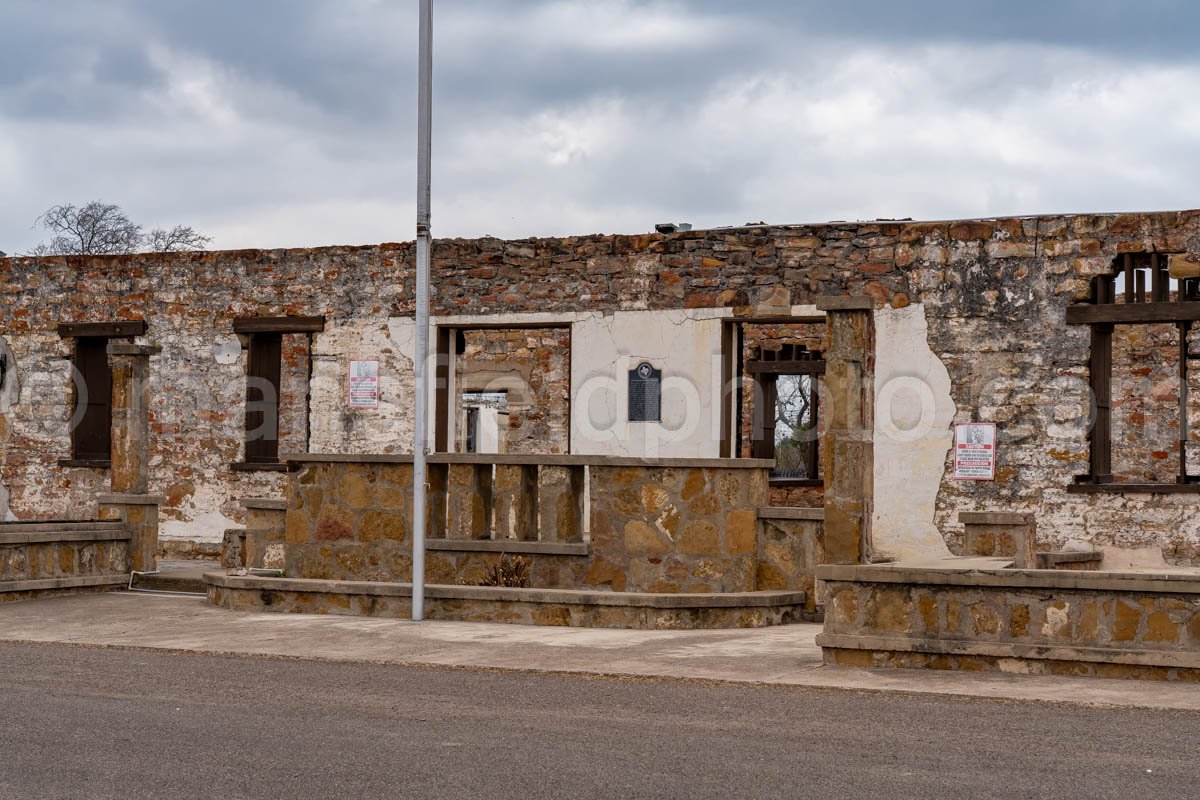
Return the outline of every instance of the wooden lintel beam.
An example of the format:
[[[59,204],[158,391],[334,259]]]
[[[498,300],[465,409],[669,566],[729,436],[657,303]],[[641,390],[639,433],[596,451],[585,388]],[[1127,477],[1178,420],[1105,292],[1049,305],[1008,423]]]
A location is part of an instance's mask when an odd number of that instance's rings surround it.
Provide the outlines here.
[[[778,375],[801,374],[824,374],[826,370],[826,361],[817,359],[809,360],[777,361],[751,361],[746,364],[746,371],[750,374],[771,374]]]
[[[1069,306],[1066,311],[1066,323],[1071,324],[1144,324],[1167,322],[1171,323],[1200,321],[1200,302],[1175,301],[1116,304],[1082,304]]]
[[[126,321],[90,323],[59,323],[58,328],[58,335],[63,338],[119,338],[141,336],[146,334],[147,324],[144,320],[130,320]]]
[[[324,331],[325,325],[325,316],[288,316],[286,317],[264,317],[242,318],[233,320],[233,329],[235,333],[245,334],[264,333],[287,333],[320,332]]]

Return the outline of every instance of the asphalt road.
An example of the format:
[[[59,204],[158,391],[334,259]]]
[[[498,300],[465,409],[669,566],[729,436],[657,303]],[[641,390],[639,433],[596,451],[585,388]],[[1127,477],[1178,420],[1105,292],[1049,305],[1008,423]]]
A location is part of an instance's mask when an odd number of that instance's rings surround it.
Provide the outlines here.
[[[923,696],[467,671],[0,644],[0,798],[524,798],[955,798],[1182,798],[1199,796],[1200,713],[1098,709]]]

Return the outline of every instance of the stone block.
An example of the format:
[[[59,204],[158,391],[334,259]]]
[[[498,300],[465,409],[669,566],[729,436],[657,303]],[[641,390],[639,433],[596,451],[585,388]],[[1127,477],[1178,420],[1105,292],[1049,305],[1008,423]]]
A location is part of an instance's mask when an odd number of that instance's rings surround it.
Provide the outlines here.
[[[704,520],[694,520],[684,524],[679,536],[676,549],[680,554],[707,555],[716,555],[722,552],[720,532],[715,524]]]
[[[584,467],[544,465],[539,469],[537,498],[539,538],[543,541],[570,542],[582,541],[586,485]]]
[[[524,465],[497,465],[495,469],[494,501],[495,505],[495,539],[538,540],[538,490],[537,467]]]
[[[492,465],[450,464],[448,469],[447,492],[447,511],[446,536],[452,539],[485,539],[491,537],[493,501]]]

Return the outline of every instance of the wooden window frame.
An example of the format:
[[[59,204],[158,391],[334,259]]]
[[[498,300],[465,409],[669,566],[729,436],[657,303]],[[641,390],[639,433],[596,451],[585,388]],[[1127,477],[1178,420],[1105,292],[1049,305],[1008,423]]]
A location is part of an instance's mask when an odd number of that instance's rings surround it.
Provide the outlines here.
[[[112,460],[112,373],[107,354],[108,340],[130,338],[146,335],[147,323],[143,320],[122,320],[124,321],[59,323],[56,330],[61,338],[74,340],[74,350],[71,359],[73,369],[72,380],[72,420],[78,412],[79,395],[74,386],[74,374],[82,375],[89,399],[99,396],[105,399],[102,404],[89,402],[89,406],[104,408],[99,414],[107,421],[106,427],[96,423],[95,440],[103,438],[97,429],[107,427],[107,447],[103,450],[83,449],[89,432],[85,420],[96,419],[96,412],[84,412],[84,417],[71,429],[71,457],[58,460],[59,467],[73,468],[110,469]],[[104,365],[98,368],[95,364],[80,366],[81,343],[86,343],[86,350],[96,359],[100,358],[97,350],[102,352]],[[89,385],[88,374],[98,379],[102,373],[107,379],[100,379],[102,384],[97,392]]]
[[[1200,476],[1189,475],[1187,467],[1188,415],[1188,334],[1196,321],[1200,321],[1200,279],[1179,280],[1178,300],[1172,300],[1167,255],[1158,253],[1130,253],[1119,257],[1111,273],[1093,277],[1090,302],[1069,307],[1066,312],[1066,324],[1090,325],[1089,381],[1096,408],[1096,417],[1088,432],[1089,450],[1089,471],[1087,475],[1077,476],[1067,492],[1078,494],[1113,493],[1200,493]],[[1112,401],[1113,337],[1116,325],[1157,324],[1174,323],[1179,331],[1179,404],[1178,473],[1175,483],[1117,483],[1112,476]],[[1124,276],[1124,304],[1117,304],[1115,281],[1119,274]],[[1144,278],[1147,267],[1151,278],[1149,288]]]
[[[256,317],[235,319],[232,324],[234,332],[247,338],[245,350],[247,358],[243,460],[229,465],[233,472],[286,471],[288,465],[280,460],[279,443],[279,415],[282,398],[282,339],[285,334],[309,333],[310,385],[311,381],[311,334],[324,331],[325,320],[324,316],[290,316],[286,317]],[[251,385],[254,378],[266,380],[274,390],[273,409],[261,407],[270,400],[260,396],[261,390]],[[272,422],[268,417],[273,413],[274,438],[260,435],[263,428]]]
[[[819,379],[826,371],[826,361],[816,357],[805,359],[770,360],[761,358],[748,360],[745,365],[745,372],[752,377],[756,388],[756,397],[761,399],[761,408],[756,402],[754,418],[751,424],[751,458],[775,459],[776,406],[778,402],[777,381],[780,376],[811,376],[813,380],[812,411],[815,419],[819,419]],[[824,480],[818,477],[793,478],[771,475],[770,484],[774,486],[806,486],[819,487],[824,485]],[[820,454],[820,440],[816,439],[806,461],[806,470],[811,477],[819,474]]]

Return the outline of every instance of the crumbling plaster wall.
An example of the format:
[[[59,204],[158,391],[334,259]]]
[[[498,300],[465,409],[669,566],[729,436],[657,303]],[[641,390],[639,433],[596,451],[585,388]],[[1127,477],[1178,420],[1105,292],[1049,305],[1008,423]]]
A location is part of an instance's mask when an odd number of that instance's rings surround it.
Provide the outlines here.
[[[150,491],[168,498],[162,513],[162,535],[218,542],[224,529],[242,521],[241,497],[281,495],[285,476],[272,472],[237,472],[229,466],[243,458],[246,351],[232,328],[234,318],[255,316],[324,315],[330,323],[325,333],[314,334],[314,356],[330,358],[342,372],[349,358],[395,346],[387,335],[371,338],[401,307],[411,287],[395,278],[401,247],[384,245],[367,248],[145,255],[113,258],[0,259],[0,332],[10,344],[22,377],[21,401],[1,416],[0,484],[9,490],[11,511],[21,518],[94,518],[97,493],[109,489],[109,470],[58,467],[58,459],[70,458],[70,342],[57,336],[58,323],[146,319],[149,332],[136,341],[162,348],[150,361]],[[302,372],[283,376],[282,445],[300,448],[326,430],[305,432],[307,380]],[[307,370],[300,336],[288,336],[294,346],[284,347],[285,370]],[[332,450],[346,450],[385,438],[374,431],[367,437],[328,436]],[[314,396],[312,406],[341,401],[343,382],[328,391],[337,401]],[[383,429],[390,421],[384,408],[371,424]]]
[[[924,305],[914,304],[899,309],[883,308],[875,314],[876,335],[875,422],[873,471],[874,497],[872,517],[871,556],[880,558],[905,559],[946,557],[951,554],[934,520],[939,490],[946,472],[947,455],[953,444],[952,422],[956,411],[951,394],[951,376],[942,361],[930,350]]]
[[[572,451],[585,455],[669,457],[718,457],[720,448],[720,393],[722,320],[728,312],[703,310],[626,311],[588,317],[574,325],[573,340],[577,342],[572,361],[573,412]],[[628,373],[645,360],[662,371],[661,422],[628,422]]]
[[[1065,490],[1086,468],[1088,329],[1064,324],[1064,308],[1087,297],[1089,278],[1107,271],[1122,251],[1200,252],[1200,211],[1154,214],[1060,216],[939,223],[880,222],[694,231],[670,235],[602,236],[529,240],[445,240],[435,243],[434,314],[470,317],[532,313],[579,319],[575,330],[595,334],[597,360],[624,386],[611,354],[662,359],[667,371],[695,368],[719,351],[720,317],[746,315],[769,297],[799,306],[823,295],[869,295],[880,309],[923,305],[929,350],[949,373],[955,422],[990,421],[999,424],[999,467],[996,482],[956,482],[945,463],[931,520],[957,548],[959,510],[1035,511],[1043,544],[1053,547],[1073,537],[1104,545],[1162,546],[1173,563],[1200,563],[1200,518],[1195,495],[1076,495]],[[315,450],[404,450],[412,426],[404,420],[414,304],[410,245],[378,247],[141,256],[107,259],[0,259],[0,333],[14,350],[22,377],[21,402],[5,417],[8,428],[0,479],[18,516],[89,516],[108,476],[101,471],[59,469],[55,463],[69,451],[66,346],[53,330],[58,322],[145,318],[151,327],[145,341],[165,348],[150,364],[156,392],[213,398],[201,410],[174,400],[152,410],[152,491],[175,487],[181,516],[212,512],[238,519],[237,497],[280,493],[280,475],[228,471],[241,446],[241,359],[221,364],[229,355],[232,318],[252,315],[325,314],[329,327],[315,338],[311,446]],[[383,353],[384,404],[379,412],[347,414],[342,406],[344,361],[375,354]],[[655,442],[659,455],[716,455],[715,404],[701,389],[697,429],[681,441]],[[633,313],[662,312],[679,335],[632,335],[643,322]],[[588,446],[576,430],[577,452],[624,453],[648,445],[611,440]],[[572,363],[573,388],[578,393],[587,368]],[[599,400],[598,408],[611,416],[613,403]]]
[[[982,421],[998,423],[998,466],[996,482],[953,481],[949,460],[938,497],[935,521],[953,549],[960,545],[959,510],[1034,511],[1041,548],[1059,547],[1070,539],[1121,547],[1159,546],[1171,563],[1200,564],[1200,496],[1188,494],[1070,494],[1066,488],[1088,470],[1090,397],[1088,386],[1089,328],[1065,324],[1065,307],[1088,298],[1090,278],[1110,271],[1115,258],[1123,252],[1180,252],[1200,250],[1200,211],[1147,214],[1065,216],[905,225],[896,248],[896,262],[904,265],[916,299],[925,305],[930,347],[951,373],[956,422]]]

